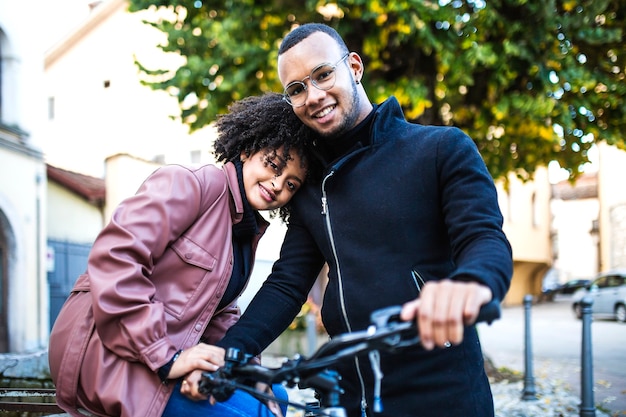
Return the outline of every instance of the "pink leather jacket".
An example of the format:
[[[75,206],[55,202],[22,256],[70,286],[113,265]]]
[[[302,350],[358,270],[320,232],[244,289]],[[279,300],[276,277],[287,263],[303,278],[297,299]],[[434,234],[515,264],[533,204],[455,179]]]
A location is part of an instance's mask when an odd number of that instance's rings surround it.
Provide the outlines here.
[[[52,329],[49,345],[49,365],[56,387],[58,404],[73,416],[161,416],[174,384],[161,382],[156,371],[170,359],[176,351],[197,344],[202,337],[207,343],[215,343],[240,316],[236,302],[220,311],[216,310],[231,275],[233,258],[232,247],[232,225],[242,220],[243,205],[234,164],[228,163],[222,168],[210,165],[193,168],[174,165],[159,168],[143,183],[136,195],[125,200],[115,211],[110,222],[97,237],[89,256],[87,271],[78,278]],[[268,225],[264,220],[253,243],[252,262],[258,241]]]

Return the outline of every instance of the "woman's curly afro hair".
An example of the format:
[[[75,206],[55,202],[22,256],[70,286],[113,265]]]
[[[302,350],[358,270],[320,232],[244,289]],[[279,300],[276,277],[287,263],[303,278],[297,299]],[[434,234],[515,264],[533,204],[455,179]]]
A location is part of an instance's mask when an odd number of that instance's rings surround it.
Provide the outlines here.
[[[216,126],[218,135],[214,147],[214,152],[218,162],[227,162],[239,159],[242,153],[248,156],[263,150],[267,155],[280,150],[284,159],[289,160],[292,152],[300,157],[302,166],[308,169],[311,159],[308,151],[313,138],[313,132],[300,121],[289,104],[284,101],[281,93],[266,93],[259,96],[251,96],[235,102],[229,106],[229,113],[218,116]],[[288,221],[289,211],[289,204],[279,209],[280,216],[284,221]]]

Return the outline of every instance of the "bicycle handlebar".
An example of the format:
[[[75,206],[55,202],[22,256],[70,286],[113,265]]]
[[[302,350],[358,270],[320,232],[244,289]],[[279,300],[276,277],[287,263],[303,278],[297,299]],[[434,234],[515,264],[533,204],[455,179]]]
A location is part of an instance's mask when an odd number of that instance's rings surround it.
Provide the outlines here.
[[[381,348],[388,347],[381,350],[391,350],[419,344],[420,341],[416,326],[414,321],[400,321],[401,306],[392,306],[374,311],[371,315],[372,326],[365,330],[341,334],[334,337],[328,342],[323,345],[308,359],[313,360],[328,355],[333,351],[339,350],[344,346],[352,345],[360,342],[375,343],[382,343]],[[494,300],[482,306],[475,323],[484,322],[490,324],[494,321],[500,318],[500,304],[498,300]],[[391,341],[386,338],[397,334],[409,339],[402,341]]]
[[[278,368],[270,368],[255,364],[248,363],[253,356],[234,348],[226,349],[225,365],[216,371],[203,373],[199,388],[202,394],[213,397],[218,401],[226,401],[236,389],[242,389],[262,400],[271,399],[247,385],[246,381],[262,382],[268,384],[286,382],[289,387],[297,385],[301,388],[312,388],[322,390],[336,397],[332,402],[338,404],[338,396],[342,391],[338,384],[340,377],[335,373],[327,368],[342,359],[355,356],[363,352],[376,350],[390,352],[419,344],[420,340],[415,321],[400,321],[401,306],[392,306],[372,312],[371,325],[365,330],[346,333],[335,336],[323,345],[307,359],[300,356],[285,362]],[[500,318],[500,304],[497,299],[481,307],[476,323],[485,322],[489,324]],[[304,405],[290,404],[303,409]]]

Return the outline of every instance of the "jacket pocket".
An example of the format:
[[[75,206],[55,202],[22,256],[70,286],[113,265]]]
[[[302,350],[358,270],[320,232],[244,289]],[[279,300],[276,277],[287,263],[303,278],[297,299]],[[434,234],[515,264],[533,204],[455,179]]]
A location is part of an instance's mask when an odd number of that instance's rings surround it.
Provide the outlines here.
[[[185,236],[182,236],[173,243],[155,267],[151,279],[155,287],[155,298],[163,303],[165,310],[176,319],[180,320],[191,303],[198,301],[198,298],[210,296],[211,290],[207,288],[212,280],[210,279],[215,273],[219,273],[218,269],[219,262],[218,258]]]
[[[217,263],[217,259],[203,248],[184,236],[182,236],[174,242],[171,247],[179,256],[184,262],[204,269],[210,271],[214,269]]]

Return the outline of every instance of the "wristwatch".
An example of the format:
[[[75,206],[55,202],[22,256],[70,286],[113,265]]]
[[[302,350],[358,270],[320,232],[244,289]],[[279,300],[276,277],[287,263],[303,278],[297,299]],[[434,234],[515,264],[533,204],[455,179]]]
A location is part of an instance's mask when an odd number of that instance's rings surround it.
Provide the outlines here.
[[[169,361],[158,369],[157,373],[162,383],[166,383],[168,379],[169,374],[174,363],[178,358],[183,351],[182,349],[177,351]]]

